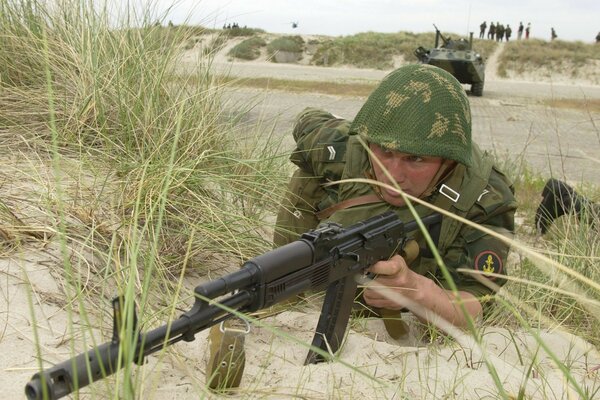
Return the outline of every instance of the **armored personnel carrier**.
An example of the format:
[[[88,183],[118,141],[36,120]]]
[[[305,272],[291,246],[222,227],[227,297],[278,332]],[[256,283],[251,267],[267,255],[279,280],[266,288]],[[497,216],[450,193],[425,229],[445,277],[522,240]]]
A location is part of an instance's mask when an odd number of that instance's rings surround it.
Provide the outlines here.
[[[485,77],[485,66],[483,57],[472,49],[473,37],[472,31],[468,40],[461,38],[457,40],[453,40],[449,37],[445,38],[435,24],[434,25],[436,32],[434,48],[428,50],[420,46],[414,52],[415,56],[423,63],[433,65],[441,68],[451,73],[461,83],[471,85],[471,93],[475,96],[482,96],[483,92]],[[440,45],[440,38],[443,43]]]

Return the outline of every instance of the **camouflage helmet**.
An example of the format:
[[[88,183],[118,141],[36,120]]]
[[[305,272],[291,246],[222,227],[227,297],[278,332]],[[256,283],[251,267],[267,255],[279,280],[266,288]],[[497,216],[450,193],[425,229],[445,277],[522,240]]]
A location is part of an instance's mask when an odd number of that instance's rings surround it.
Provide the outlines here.
[[[401,67],[387,75],[375,90],[371,93],[353,121],[350,132],[362,136],[367,142],[376,144],[384,148],[421,156],[433,156],[456,161],[468,166],[471,164],[471,115],[469,102],[462,86],[451,74],[438,67],[422,64],[414,64]]]

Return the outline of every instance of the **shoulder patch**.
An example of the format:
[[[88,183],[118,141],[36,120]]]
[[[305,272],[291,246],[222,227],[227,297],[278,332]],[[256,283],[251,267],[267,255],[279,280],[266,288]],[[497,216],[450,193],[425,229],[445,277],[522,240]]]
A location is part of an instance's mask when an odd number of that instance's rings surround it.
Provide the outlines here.
[[[308,157],[312,156],[315,162],[324,163],[335,163],[344,162],[346,153],[347,144],[347,140],[340,142],[336,142],[318,143],[316,148],[320,150],[313,154],[309,154]]]
[[[503,265],[502,260],[495,252],[489,250],[485,250],[478,254],[475,259],[475,269],[482,272],[487,273],[501,274],[503,269]],[[489,277],[489,279],[493,279],[496,277]]]

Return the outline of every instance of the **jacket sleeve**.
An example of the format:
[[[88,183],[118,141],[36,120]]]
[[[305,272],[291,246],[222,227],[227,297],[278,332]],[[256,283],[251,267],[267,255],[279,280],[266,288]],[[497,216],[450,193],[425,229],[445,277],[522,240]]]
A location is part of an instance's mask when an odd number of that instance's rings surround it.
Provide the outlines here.
[[[306,108],[296,118],[293,129],[292,134],[296,143],[296,148],[290,157],[292,162],[304,171],[319,177],[332,178],[328,176],[332,168],[337,173],[335,178],[339,179],[345,160],[346,146],[350,122],[344,119],[337,117],[330,113],[316,108]]]
[[[316,227],[319,221],[315,213],[337,201],[337,189],[323,186],[324,182],[339,180],[344,167],[346,144],[348,137],[349,122],[324,111],[314,108],[307,108],[298,115],[294,124],[292,133],[297,145],[296,150],[290,155],[290,160],[298,167],[290,179],[287,192],[278,212],[273,241],[276,248],[297,239],[303,233]]]
[[[474,274],[483,274],[490,273],[502,275],[506,275],[510,245],[505,241],[466,224],[461,229],[454,242],[447,250],[443,257],[449,271],[459,290],[466,291],[478,297],[483,297],[493,294],[493,290],[477,280]],[[467,215],[467,219],[483,226],[508,239],[512,239],[514,235],[514,216],[517,206],[512,186],[506,177],[494,168],[491,174],[487,187]],[[501,286],[507,281],[501,277],[487,276],[494,284]],[[445,289],[449,286],[439,270],[437,278]]]

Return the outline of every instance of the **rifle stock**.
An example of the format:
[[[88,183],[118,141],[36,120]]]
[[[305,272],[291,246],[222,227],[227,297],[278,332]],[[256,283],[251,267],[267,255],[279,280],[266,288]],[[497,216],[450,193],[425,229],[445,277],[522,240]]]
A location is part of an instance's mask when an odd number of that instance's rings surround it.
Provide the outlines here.
[[[378,261],[383,260],[400,251],[407,239],[407,233],[417,229],[416,222],[405,224],[392,211],[367,219],[345,229],[334,223],[329,223],[306,233],[298,240],[258,256],[244,263],[238,271],[195,287],[196,298],[193,307],[179,318],[170,323],[145,333],[140,333],[135,343],[134,362],[141,364],[146,356],[182,340],[193,341],[197,333],[234,316],[224,308],[246,313],[253,312],[278,303],[304,292],[327,290],[321,314],[312,344],[317,348],[334,353],[339,349],[345,334],[357,286],[354,275],[361,273]],[[26,385],[25,392],[28,399],[58,399],[116,372],[122,367],[121,345],[118,334],[123,312],[120,301],[114,301],[114,331],[112,340],[50,368],[36,373]],[[322,356],[311,350],[306,358],[306,364],[325,360]],[[426,226],[441,219],[438,213],[422,219]],[[134,310],[134,331],[138,330]]]

